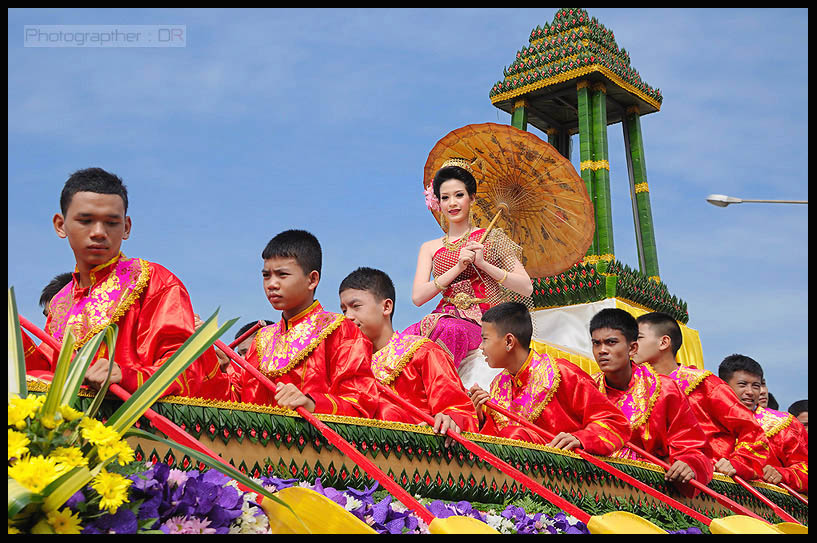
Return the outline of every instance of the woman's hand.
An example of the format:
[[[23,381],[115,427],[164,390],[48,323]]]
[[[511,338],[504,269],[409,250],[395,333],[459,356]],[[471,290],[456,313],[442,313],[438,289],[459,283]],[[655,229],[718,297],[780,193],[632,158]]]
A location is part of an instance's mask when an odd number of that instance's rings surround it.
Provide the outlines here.
[[[472,261],[475,266],[482,269],[485,263],[484,256],[484,246],[483,244],[473,240],[468,241],[463,249],[463,251],[467,250],[474,255]]]
[[[475,262],[476,257],[476,253],[474,250],[468,249],[468,245],[465,245],[460,251],[457,265],[461,271],[465,270],[469,266]]]

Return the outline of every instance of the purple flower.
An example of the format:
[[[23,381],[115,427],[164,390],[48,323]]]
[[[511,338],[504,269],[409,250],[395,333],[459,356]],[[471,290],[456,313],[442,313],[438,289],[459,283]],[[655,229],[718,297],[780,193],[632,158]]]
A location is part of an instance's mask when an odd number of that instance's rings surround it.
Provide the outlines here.
[[[66,501],[65,505],[73,510],[81,503],[85,502],[85,496],[80,489],[74,494]]]
[[[115,514],[106,514],[97,518],[91,523],[85,526],[82,532],[84,534],[129,534],[136,533],[138,527],[137,518],[133,511],[120,506]]]

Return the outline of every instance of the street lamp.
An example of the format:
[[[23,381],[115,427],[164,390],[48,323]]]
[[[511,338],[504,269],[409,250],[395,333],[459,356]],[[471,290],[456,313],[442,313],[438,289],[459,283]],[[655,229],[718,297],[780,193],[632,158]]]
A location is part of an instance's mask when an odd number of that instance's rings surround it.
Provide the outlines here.
[[[800,204],[807,204],[809,201],[795,200],[768,200],[746,199],[737,198],[718,194],[711,194],[705,199],[711,204],[720,207],[725,207],[731,204],[737,204],[746,202],[759,203],[777,203]]]

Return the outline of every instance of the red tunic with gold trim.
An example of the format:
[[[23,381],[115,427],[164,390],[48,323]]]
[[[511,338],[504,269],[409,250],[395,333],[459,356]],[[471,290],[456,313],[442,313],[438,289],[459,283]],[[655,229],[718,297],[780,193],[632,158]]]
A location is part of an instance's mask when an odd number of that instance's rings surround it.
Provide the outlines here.
[[[324,311],[317,299],[310,307],[287,321],[283,319],[258,331],[247,353],[247,361],[276,383],[293,384],[315,402],[315,413],[371,418],[376,413],[379,398],[371,367],[372,344],[353,323],[340,314]],[[257,379],[245,371],[241,373],[241,402],[274,405],[274,394]]]
[[[531,350],[527,359],[515,376],[506,370],[498,374],[491,383],[490,392],[491,400],[506,409],[525,418],[553,435],[563,432],[571,433],[580,440],[584,449],[591,454],[608,455],[621,447],[630,437],[629,423],[620,410],[598,391],[590,376],[576,365],[562,359],[552,359],[547,355]],[[551,441],[532,431],[526,429],[493,410],[487,410],[486,421],[481,432],[490,435],[522,440],[546,445]]]
[[[73,281],[64,287],[51,301],[45,331],[61,342],[69,329],[76,338],[75,350],[79,348],[108,325],[114,323],[119,327],[114,358],[122,373],[121,386],[131,394],[154,374],[195,331],[193,311],[188,291],[177,277],[161,265],[136,258],[127,258],[121,252],[114,259],[91,270],[91,287],[80,289],[78,272],[74,273]],[[229,399],[229,379],[221,372],[215,352],[210,348],[187,368],[162,395],[178,395],[223,400]],[[26,357],[27,369],[53,372],[56,367],[56,353],[45,344],[41,344],[36,351]],[[107,348],[104,342],[96,358],[108,357]]]
[[[704,452],[707,446],[704,434],[684,394],[674,380],[668,376],[657,374],[650,364],[637,365],[631,362],[632,376],[627,390],[619,390],[609,386],[602,372],[593,374],[593,378],[601,391],[628,417],[633,432],[630,441],[635,445],[671,464],[679,460],[685,463],[695,472],[697,481],[707,485],[713,476],[713,465],[711,459]],[[631,449],[625,447],[612,455],[616,457],[643,460]]]
[[[769,465],[775,468],[783,477],[783,482],[796,490],[808,493],[808,450],[804,443],[802,434],[806,433],[804,426],[791,414],[758,406],[755,412],[755,418],[762,427],[769,441],[773,455],[770,455]]]
[[[762,470],[770,455],[769,445],[762,429],[755,419],[751,411],[741,403],[730,386],[710,371],[680,365],[669,376],[674,379],[686,396],[709,444],[713,463],[722,458],[726,458],[737,471],[737,475],[745,479],[762,479]]]
[[[395,333],[387,345],[372,355],[372,371],[378,381],[394,390],[398,395],[432,416],[442,413],[450,416],[462,431],[477,432],[479,425],[475,409],[454,367],[452,358],[438,345],[427,338],[406,334]],[[416,424],[423,422],[403,408],[394,403],[385,396],[381,396],[376,419]]]

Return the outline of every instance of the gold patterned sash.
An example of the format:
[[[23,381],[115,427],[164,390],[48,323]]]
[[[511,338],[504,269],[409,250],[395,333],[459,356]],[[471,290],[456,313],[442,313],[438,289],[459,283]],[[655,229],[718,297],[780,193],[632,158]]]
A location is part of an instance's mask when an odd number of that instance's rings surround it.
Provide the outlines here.
[[[375,378],[384,385],[389,385],[402,371],[411,360],[415,352],[424,344],[431,341],[424,337],[407,334],[403,335],[395,333],[392,337],[387,345],[373,354],[371,366]]]
[[[758,406],[754,414],[756,419],[763,429],[767,437],[770,438],[789,426],[794,418],[793,415]]]
[[[510,374],[507,370],[503,370],[492,382],[490,393],[491,399],[502,407],[533,422],[537,420],[558,389],[561,378],[557,363],[546,354],[531,350],[528,359],[516,375]],[[510,423],[509,419],[495,411],[490,411],[498,428],[503,429]],[[514,383],[524,388],[514,396]]]
[[[711,371],[695,368],[680,365],[668,375],[677,382],[684,394],[689,395],[704,379],[713,374]]]
[[[288,372],[302,361],[341,324],[345,317],[341,314],[326,312],[321,310],[312,313],[287,330],[283,330],[286,325],[283,319],[275,324],[261,329],[256,335],[256,346],[259,357],[259,370],[270,378],[275,378]]]
[[[629,421],[632,429],[636,430],[647,422],[654,405],[660,394],[660,380],[650,364],[631,365],[633,372],[628,390],[621,394],[614,402],[622,411]],[[592,376],[603,394],[607,395],[606,385],[603,372],[598,372]]]
[[[75,301],[73,297],[73,281],[60,290],[50,303],[50,315],[47,330],[57,341],[62,341],[68,328],[77,339],[73,349],[78,349],[108,325],[116,322],[126,313],[148,284],[150,276],[149,262],[137,258],[127,259],[121,253],[110,262],[96,268],[92,271],[91,278],[93,283],[87,295]],[[110,272],[99,281],[95,281],[94,271],[98,272],[108,266],[112,266]]]

